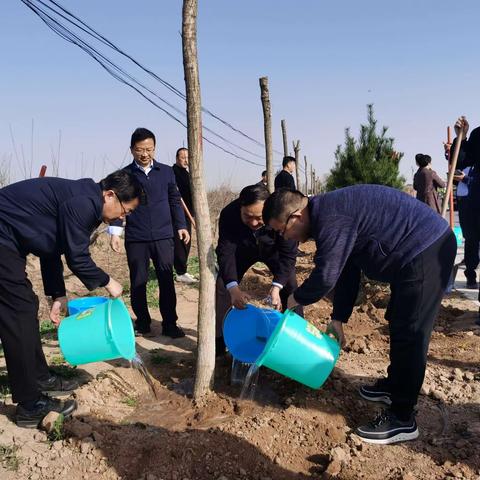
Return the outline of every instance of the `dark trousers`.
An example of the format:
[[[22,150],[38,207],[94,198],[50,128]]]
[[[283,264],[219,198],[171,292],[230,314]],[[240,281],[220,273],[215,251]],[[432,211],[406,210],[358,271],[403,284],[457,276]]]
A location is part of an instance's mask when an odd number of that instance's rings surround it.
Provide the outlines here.
[[[216,338],[223,336],[223,323],[226,315],[231,306],[231,300],[230,295],[224,284],[223,280],[218,275],[216,283],[215,298],[216,306]],[[283,310],[287,309],[287,303],[289,295],[297,288],[297,282],[294,268],[289,279],[280,291],[280,295]],[[237,272],[239,283],[247,270],[258,261],[262,261],[259,259],[250,259],[250,261],[244,261],[239,265],[237,261]],[[303,307],[298,307],[296,313],[303,316]],[[268,263],[266,263],[268,268]]]
[[[388,385],[391,392],[392,410],[402,418],[412,413],[423,381],[426,367],[428,348],[433,327],[452,269],[456,253],[456,238],[450,230],[430,247],[416,257],[399,272],[395,281],[391,283],[391,298],[387,308],[386,317],[389,322],[390,338],[390,365],[388,369]]]
[[[176,295],[173,277],[173,253],[174,243],[172,238],[146,242],[127,242],[125,246],[130,274],[131,294],[131,305],[137,319],[137,326],[147,327],[152,323],[148,308],[146,286],[149,279],[149,271],[150,259],[152,260],[159,287],[159,308],[162,318],[164,327],[169,327],[175,325],[177,320],[176,307]]]
[[[177,275],[182,275],[187,272],[187,268],[188,258],[191,246],[191,241],[186,245],[180,238],[176,230],[174,238],[174,267]],[[191,236],[191,222],[187,219],[186,221],[187,225],[187,230]]]
[[[37,315],[39,303],[26,274],[26,259],[13,250],[0,246],[0,337],[4,351],[13,402],[17,403],[35,401],[40,394],[36,380],[47,379],[50,375],[42,349]]]
[[[480,210],[477,208],[472,208],[470,200],[466,197],[457,197],[457,200],[460,224],[465,241],[464,245],[465,275],[469,281],[476,281],[476,271],[475,271],[479,264],[480,232]]]

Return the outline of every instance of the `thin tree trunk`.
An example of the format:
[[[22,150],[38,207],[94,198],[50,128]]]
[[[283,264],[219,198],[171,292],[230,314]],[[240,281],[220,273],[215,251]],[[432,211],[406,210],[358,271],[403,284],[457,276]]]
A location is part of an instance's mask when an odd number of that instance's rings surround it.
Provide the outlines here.
[[[197,243],[200,271],[200,282],[198,316],[198,347],[196,373],[194,389],[194,397],[197,401],[208,394],[213,386],[215,362],[215,317],[214,313],[215,283],[215,262],[211,224],[207,197],[203,175],[202,127],[200,86],[197,56],[196,24],[198,4],[197,0],[184,0],[183,7],[182,37],[184,70],[186,89],[188,140],[189,160],[193,201],[196,214],[196,223]]]
[[[281,126],[282,132],[283,144],[284,156],[288,156],[288,144],[287,137],[286,122],[285,120],[281,120]]]
[[[310,184],[311,194],[314,195],[314,180],[313,167],[311,163],[310,166]]]
[[[308,157],[304,156],[304,162],[305,180],[305,187],[304,191],[305,195],[308,195],[308,173],[307,158]]]
[[[272,193],[274,190],[273,154],[272,145],[271,111],[268,84],[268,77],[261,77],[259,80],[261,92],[261,98],[264,117],[264,131],[266,155],[267,184],[268,190]]]
[[[293,147],[295,155],[296,165],[295,164],[296,178],[296,186],[297,190],[301,191],[300,180],[300,164],[299,166],[300,160],[299,154],[300,150],[300,142],[298,139],[297,142],[293,142]]]

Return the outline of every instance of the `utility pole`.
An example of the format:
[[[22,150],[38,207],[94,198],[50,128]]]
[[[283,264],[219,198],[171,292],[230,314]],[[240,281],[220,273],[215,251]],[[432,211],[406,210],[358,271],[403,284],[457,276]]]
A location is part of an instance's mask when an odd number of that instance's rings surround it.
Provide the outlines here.
[[[259,79],[261,94],[261,98],[264,117],[264,132],[266,155],[267,185],[269,191],[273,194],[274,188],[273,156],[272,141],[271,114],[271,108],[269,96],[268,81],[268,77],[262,77]]]
[[[182,14],[182,32],[183,60],[186,91],[187,115],[187,129],[190,171],[193,201],[196,214],[196,228],[200,273],[198,317],[198,345],[194,396],[195,400],[199,400],[210,392],[213,386],[215,362],[215,310],[214,306],[215,290],[215,261],[210,215],[203,173],[202,119],[201,114],[201,96],[198,67],[197,44],[197,16],[198,4],[197,0],[184,0]]]

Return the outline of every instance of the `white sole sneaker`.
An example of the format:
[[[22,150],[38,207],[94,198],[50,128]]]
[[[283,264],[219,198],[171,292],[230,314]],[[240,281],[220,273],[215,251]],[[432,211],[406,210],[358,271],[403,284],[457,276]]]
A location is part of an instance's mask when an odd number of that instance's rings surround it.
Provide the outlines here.
[[[355,436],[364,442],[374,444],[381,444],[383,445],[397,443],[401,442],[414,440],[419,437],[418,427],[415,431],[411,432],[403,432],[388,438],[374,439],[370,438],[366,438],[357,434]]]

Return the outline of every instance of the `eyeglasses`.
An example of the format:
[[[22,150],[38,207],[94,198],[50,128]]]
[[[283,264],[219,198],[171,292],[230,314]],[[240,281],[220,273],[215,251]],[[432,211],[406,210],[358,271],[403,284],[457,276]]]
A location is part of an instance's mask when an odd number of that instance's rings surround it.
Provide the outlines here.
[[[131,214],[133,212],[131,211],[127,212],[122,202],[115,191],[112,190],[116,197],[122,209],[122,216],[127,216]]]
[[[155,148],[134,148],[133,151],[135,154],[139,154],[139,155],[143,153],[150,154],[151,154],[154,152]]]
[[[285,226],[281,232],[279,232],[279,235],[283,237],[285,234],[288,227],[290,221],[293,217],[294,215],[300,211],[300,209],[296,209],[295,211],[291,212],[287,218],[285,225]]]

